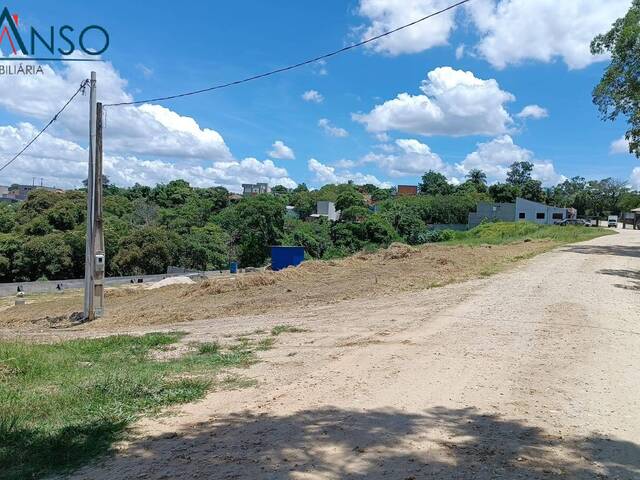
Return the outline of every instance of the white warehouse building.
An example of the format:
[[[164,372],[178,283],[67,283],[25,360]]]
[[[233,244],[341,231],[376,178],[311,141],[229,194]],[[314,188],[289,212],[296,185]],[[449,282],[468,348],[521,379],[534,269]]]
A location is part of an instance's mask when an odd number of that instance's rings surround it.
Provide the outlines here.
[[[501,203],[481,202],[477,205],[476,212],[469,213],[469,228],[473,228],[485,220],[511,222],[524,221],[551,225],[555,223],[572,217],[572,209],[551,206],[521,198],[517,198],[515,203]]]

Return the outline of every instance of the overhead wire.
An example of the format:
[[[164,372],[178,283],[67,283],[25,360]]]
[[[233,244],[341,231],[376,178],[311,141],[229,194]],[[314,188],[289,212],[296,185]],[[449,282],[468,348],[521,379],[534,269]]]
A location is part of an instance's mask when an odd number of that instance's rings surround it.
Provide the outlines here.
[[[66,109],[77,96],[80,92],[84,92],[85,89],[89,82],[89,80],[85,79],[76,91],[63,106],[39,132],[13,157],[8,161],[1,166],[0,167],[0,172],[10,165],[15,161],[48,129],[58,118]]]
[[[365,45],[420,23],[451,10],[471,1],[472,0],[461,0],[453,4],[406,24],[361,41],[298,63],[241,79],[197,90],[190,91],[178,94],[158,97],[135,101],[106,104],[102,107],[111,107],[131,105],[136,105],[153,102],[159,102],[196,95],[245,83],[274,75],[309,65]],[[0,167],[0,172],[17,160],[59,117],[77,96],[80,92],[84,92],[89,80],[85,79],[78,89],[44,127],[13,157]]]
[[[111,107],[131,105],[136,105],[154,102],[159,102],[191,96],[242,84],[288,71],[312,64],[373,42],[402,30],[413,26],[434,17],[456,8],[472,0],[461,0],[456,3],[439,10],[406,24],[361,41],[298,63],[237,80],[200,89],[177,94],[133,101],[105,104],[104,107]]]

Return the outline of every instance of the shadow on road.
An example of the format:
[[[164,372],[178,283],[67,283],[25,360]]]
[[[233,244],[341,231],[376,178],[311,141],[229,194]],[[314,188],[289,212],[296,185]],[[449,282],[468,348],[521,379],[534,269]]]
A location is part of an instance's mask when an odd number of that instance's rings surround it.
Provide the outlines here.
[[[126,457],[118,457],[109,462],[113,468],[109,472],[87,473],[85,478],[144,478],[184,478],[247,479],[299,479],[306,478],[339,479],[446,479],[467,480],[522,479],[611,479],[628,480],[640,478],[640,445],[598,436],[568,438],[548,433],[519,421],[503,419],[495,415],[484,414],[472,408],[458,409],[434,408],[420,415],[385,409],[373,411],[329,409],[310,410],[287,416],[256,415],[246,413],[217,418],[195,426],[184,433],[142,440],[133,444]]]
[[[630,283],[622,284],[615,284],[616,287],[629,290],[635,290],[640,291],[640,271],[623,269],[604,269],[597,272],[601,274],[621,277],[627,279],[631,281]]]
[[[615,245],[571,245],[561,249],[566,252],[575,253],[597,255],[609,255],[633,257],[640,258],[640,246]]]

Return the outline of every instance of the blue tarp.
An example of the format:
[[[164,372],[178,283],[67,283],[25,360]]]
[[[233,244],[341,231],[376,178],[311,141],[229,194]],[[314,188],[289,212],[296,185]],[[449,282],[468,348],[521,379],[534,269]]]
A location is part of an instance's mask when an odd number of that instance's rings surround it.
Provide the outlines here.
[[[272,246],[271,250],[272,270],[277,271],[284,269],[291,266],[299,266],[304,260],[304,256],[305,254],[304,247],[300,246]]]

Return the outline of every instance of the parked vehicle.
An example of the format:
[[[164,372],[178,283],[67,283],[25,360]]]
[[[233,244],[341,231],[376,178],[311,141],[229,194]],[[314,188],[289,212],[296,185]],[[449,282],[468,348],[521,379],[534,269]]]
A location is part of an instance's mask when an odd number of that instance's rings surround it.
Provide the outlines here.
[[[613,227],[613,228],[617,228],[618,226],[618,216],[614,215],[610,215],[609,217],[608,215],[608,228]]]
[[[579,226],[590,227],[591,223],[588,221],[581,219],[566,219],[564,220],[555,222],[556,225],[563,226]]]

